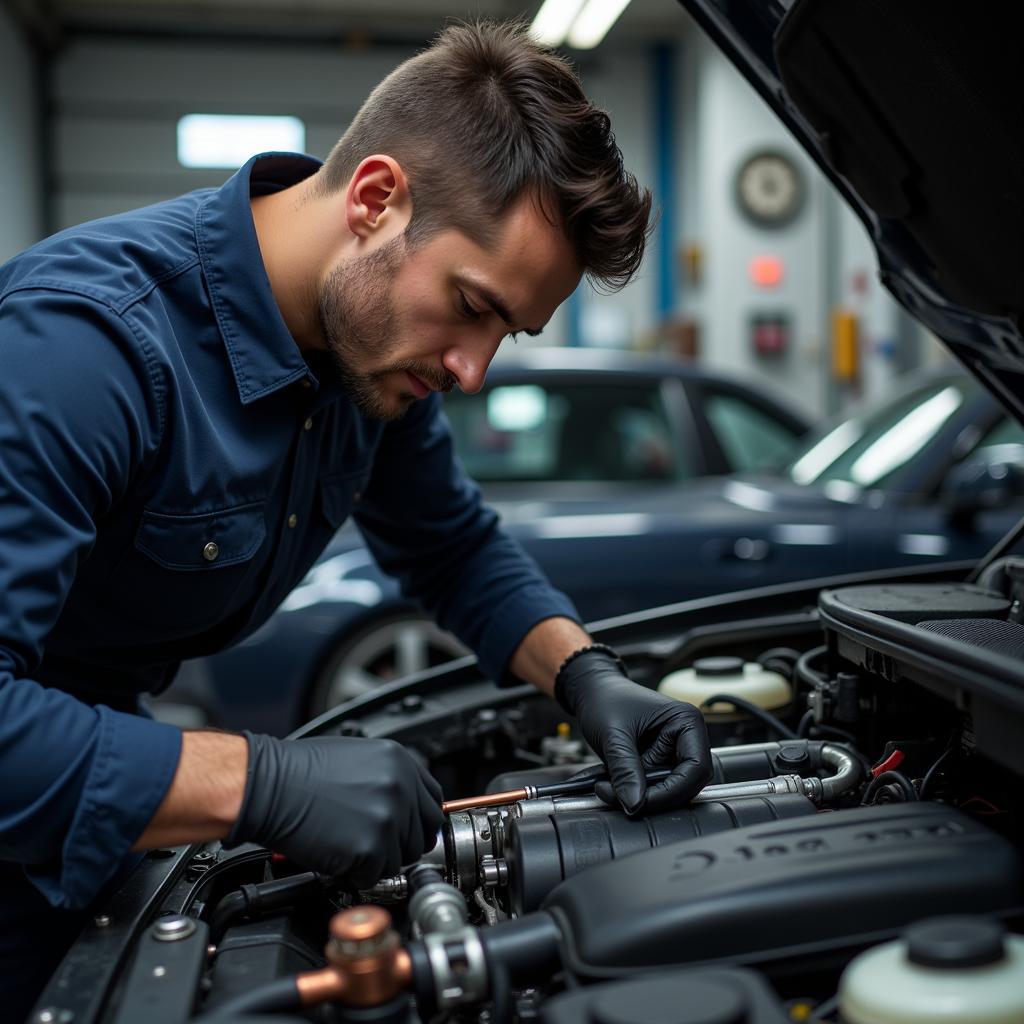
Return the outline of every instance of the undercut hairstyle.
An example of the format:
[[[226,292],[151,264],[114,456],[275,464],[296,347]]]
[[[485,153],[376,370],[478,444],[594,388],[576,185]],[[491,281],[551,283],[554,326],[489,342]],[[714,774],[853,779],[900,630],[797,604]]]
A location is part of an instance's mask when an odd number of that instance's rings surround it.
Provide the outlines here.
[[[375,88],[329,156],[318,177],[324,193],[344,189],[362,160],[375,153],[388,154],[402,166],[411,192],[413,213],[406,235],[410,247],[417,247],[442,229],[458,228],[483,246],[493,239],[498,221],[524,194],[533,196],[547,219],[565,232],[582,269],[594,284],[611,291],[625,286],[639,268],[651,227],[651,196],[626,169],[607,114],[589,101],[568,61],[533,40],[522,22],[454,23],[439,34],[429,48],[400,65]]]

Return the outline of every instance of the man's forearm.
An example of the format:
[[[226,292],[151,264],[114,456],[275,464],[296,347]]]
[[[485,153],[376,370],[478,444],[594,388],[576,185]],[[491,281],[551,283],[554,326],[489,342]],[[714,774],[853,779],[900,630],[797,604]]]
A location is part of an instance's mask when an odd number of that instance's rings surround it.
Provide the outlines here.
[[[576,650],[591,643],[591,639],[582,627],[572,620],[562,617],[553,617],[540,622],[529,631],[515,651],[510,664],[511,671],[519,678],[531,683],[549,695],[553,695],[555,677],[563,661]]]
[[[227,836],[240,811],[245,788],[248,759],[248,743],[243,736],[212,731],[185,731],[183,735],[179,762],[170,787],[155,815],[132,849],[139,850],[212,840]]]

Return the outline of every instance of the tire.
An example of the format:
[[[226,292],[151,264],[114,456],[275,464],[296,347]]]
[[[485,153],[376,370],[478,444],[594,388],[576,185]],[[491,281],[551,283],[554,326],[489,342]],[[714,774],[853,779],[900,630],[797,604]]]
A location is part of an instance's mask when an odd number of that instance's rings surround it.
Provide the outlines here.
[[[373,621],[346,638],[331,656],[313,687],[310,703],[310,713],[316,715],[392,681],[463,656],[469,652],[457,639],[423,616],[407,613]]]

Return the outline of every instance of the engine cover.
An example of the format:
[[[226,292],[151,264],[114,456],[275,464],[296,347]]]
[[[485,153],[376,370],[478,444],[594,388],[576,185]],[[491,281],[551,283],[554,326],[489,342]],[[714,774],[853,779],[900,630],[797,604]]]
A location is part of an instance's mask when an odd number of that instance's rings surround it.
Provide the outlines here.
[[[832,952],[888,937],[911,922],[940,913],[990,913],[1020,907],[1024,900],[1024,874],[1019,856],[1010,842],[960,812],[938,803],[860,808],[734,831],[662,847],[597,867],[556,887],[545,903],[562,932],[564,963],[580,977],[615,977],[655,966],[727,960],[738,964],[762,964]]]
[[[815,806],[803,796],[788,795],[773,798],[760,797],[698,803],[689,808],[638,819],[630,819],[615,811],[576,811],[514,821],[509,825],[506,852],[509,869],[509,897],[511,910],[518,915],[537,909],[560,882],[595,865],[660,846],[730,830],[815,814]]]

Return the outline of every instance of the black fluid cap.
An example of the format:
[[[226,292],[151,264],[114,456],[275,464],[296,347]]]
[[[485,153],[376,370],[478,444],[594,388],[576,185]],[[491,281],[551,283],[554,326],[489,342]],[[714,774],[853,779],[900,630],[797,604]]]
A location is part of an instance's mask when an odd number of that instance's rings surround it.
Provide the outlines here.
[[[774,757],[774,761],[777,767],[785,771],[791,771],[808,766],[810,760],[806,744],[794,743],[782,744]]]
[[[916,923],[905,930],[908,958],[912,963],[927,967],[948,968],[969,968],[997,962],[1005,957],[1005,928],[1001,923],[984,917],[963,915],[934,918]]]
[[[734,675],[742,673],[745,665],[743,658],[727,656],[697,658],[693,664],[696,675],[702,677],[720,677]]]
[[[590,1014],[595,1024],[746,1024],[749,1019],[746,994],[721,983],[691,977],[685,981],[671,978],[656,979],[648,977],[606,989],[591,1003]]]

